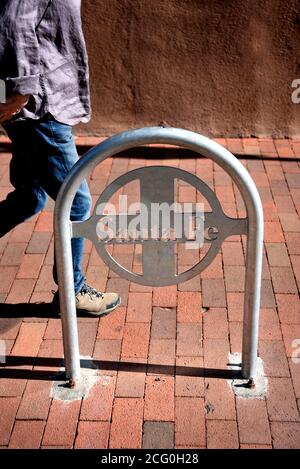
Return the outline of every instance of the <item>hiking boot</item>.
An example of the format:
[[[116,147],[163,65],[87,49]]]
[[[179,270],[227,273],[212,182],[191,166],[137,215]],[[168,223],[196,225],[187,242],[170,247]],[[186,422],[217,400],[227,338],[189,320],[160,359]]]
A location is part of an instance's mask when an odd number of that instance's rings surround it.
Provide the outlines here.
[[[121,304],[121,300],[120,296],[116,293],[103,293],[98,291],[94,288],[84,283],[79,293],[76,294],[76,311],[82,313],[86,313],[97,316],[105,316],[111,312]],[[57,291],[54,296],[52,306],[59,310],[59,292]]]

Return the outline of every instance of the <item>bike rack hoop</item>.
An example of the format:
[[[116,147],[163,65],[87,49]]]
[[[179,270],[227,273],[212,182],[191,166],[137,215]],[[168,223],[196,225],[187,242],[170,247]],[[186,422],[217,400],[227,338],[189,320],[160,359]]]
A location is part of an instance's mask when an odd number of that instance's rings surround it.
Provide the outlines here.
[[[138,146],[152,144],[166,144],[178,146],[191,150],[214,161],[230,176],[238,188],[245,204],[247,217],[247,239],[245,285],[243,331],[242,366],[242,377],[251,379],[255,377],[257,356],[259,313],[263,247],[263,212],[261,200],[257,189],[250,175],[237,158],[225,148],[208,138],[184,129],[156,127],[147,127],[139,129],[130,130],[111,137],[88,151],[73,167],[63,183],[55,205],[54,221],[55,233],[55,247],[60,297],[66,374],[67,378],[76,381],[80,376],[80,365],[76,311],[71,250],[72,226],[70,219],[71,206],[75,195],[82,181],[87,178],[95,167],[109,157]]]

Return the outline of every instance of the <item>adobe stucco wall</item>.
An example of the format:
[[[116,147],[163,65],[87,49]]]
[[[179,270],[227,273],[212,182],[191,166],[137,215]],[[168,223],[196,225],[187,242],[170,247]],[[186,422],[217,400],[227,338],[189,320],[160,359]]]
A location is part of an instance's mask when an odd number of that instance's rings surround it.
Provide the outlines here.
[[[124,129],[165,122],[170,125],[194,129],[207,135],[248,136],[300,136],[300,105],[293,104],[291,98],[293,80],[300,77],[300,0],[83,0],[83,19],[90,60],[93,107],[93,119],[89,125],[78,128],[77,133],[106,135]]]

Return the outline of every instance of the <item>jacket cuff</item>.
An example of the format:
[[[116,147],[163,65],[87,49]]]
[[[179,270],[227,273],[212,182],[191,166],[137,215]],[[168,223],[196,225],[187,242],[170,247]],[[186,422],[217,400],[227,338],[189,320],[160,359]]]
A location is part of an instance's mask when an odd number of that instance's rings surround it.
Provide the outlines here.
[[[5,78],[6,87],[6,91],[8,96],[13,93],[17,93],[23,95],[34,95],[38,94],[39,86],[39,81],[40,75],[31,75],[31,76],[11,78]]]

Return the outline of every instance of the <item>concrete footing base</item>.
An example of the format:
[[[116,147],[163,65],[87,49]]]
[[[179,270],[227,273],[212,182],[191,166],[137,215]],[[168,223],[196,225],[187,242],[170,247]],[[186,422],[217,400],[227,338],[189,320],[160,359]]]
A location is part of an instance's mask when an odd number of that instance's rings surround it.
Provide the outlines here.
[[[84,363],[84,367],[81,367],[81,378],[76,382],[76,386],[73,388],[69,387],[68,383],[66,382],[64,374],[62,374],[62,379],[54,382],[52,388],[52,395],[53,399],[65,401],[81,400],[83,398],[87,398],[90,391],[95,384],[101,380],[108,378],[104,376],[99,376],[98,371],[91,357],[81,357]]]
[[[239,379],[227,380],[234,393],[237,397],[242,398],[255,398],[262,399],[266,396],[267,392],[268,381],[266,376],[264,375],[264,371],[262,359],[259,356],[257,359],[257,371],[253,387],[249,386],[249,379]],[[236,371],[240,370],[241,358],[241,353],[235,353],[233,354],[229,354],[229,368]]]

